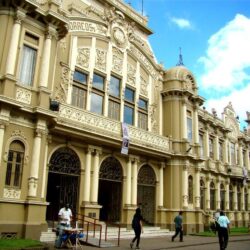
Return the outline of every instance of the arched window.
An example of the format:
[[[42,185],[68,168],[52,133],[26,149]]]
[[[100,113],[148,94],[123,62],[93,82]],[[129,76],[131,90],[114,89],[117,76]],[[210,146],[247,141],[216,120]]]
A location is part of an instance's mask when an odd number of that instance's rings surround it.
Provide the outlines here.
[[[233,186],[231,183],[229,186],[229,210],[232,211],[234,210],[233,205],[233,197],[234,195]]]
[[[210,208],[211,210],[215,210],[215,186],[213,182],[211,182],[210,185]]]
[[[193,203],[193,177],[190,175],[188,178],[188,203]]]
[[[201,209],[205,209],[205,184],[203,180],[200,180],[200,207]]]
[[[221,210],[225,210],[225,188],[223,184],[221,184],[220,187],[220,208]]]
[[[7,187],[11,187],[20,188],[21,186],[22,173],[23,169],[24,155],[25,148],[22,142],[16,140],[11,143],[9,148],[7,166],[6,173],[5,184]]]

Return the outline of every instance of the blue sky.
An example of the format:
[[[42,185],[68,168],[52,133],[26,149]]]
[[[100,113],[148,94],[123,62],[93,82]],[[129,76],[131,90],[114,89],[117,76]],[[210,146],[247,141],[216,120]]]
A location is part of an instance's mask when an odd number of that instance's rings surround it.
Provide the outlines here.
[[[241,129],[247,125],[244,121],[246,118],[246,111],[250,111],[250,6],[250,0],[143,0],[143,14],[149,17],[148,27],[153,30],[154,34],[150,36],[149,40],[158,62],[163,64],[166,69],[174,66],[178,63],[179,47],[181,47],[184,65],[192,71],[198,83],[199,90],[199,94],[206,99],[205,106],[210,113],[212,108],[215,108],[219,117],[229,102],[232,102],[233,107],[241,122]],[[139,12],[142,13],[142,0],[123,0],[128,3]]]

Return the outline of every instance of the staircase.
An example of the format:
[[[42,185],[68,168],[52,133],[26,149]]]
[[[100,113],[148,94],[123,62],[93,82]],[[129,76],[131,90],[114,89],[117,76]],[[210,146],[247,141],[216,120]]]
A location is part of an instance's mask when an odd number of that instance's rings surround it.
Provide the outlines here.
[[[144,226],[143,231],[141,237],[144,238],[165,237],[169,236],[174,234],[175,233],[168,230],[170,229],[162,229],[159,227]],[[42,232],[40,239],[41,242],[54,242],[56,238],[56,234],[52,230],[52,228],[49,228],[47,232]],[[118,238],[118,228],[114,227],[108,227],[107,234],[107,239],[110,240],[116,241]],[[120,239],[130,239],[134,237],[134,232],[132,229],[130,230],[126,228],[121,228],[120,231]],[[88,243],[89,244],[97,246],[99,245],[100,232],[96,232],[95,237],[95,238],[91,236],[93,236],[93,232],[89,230]],[[102,236],[101,247],[108,247],[113,246],[113,243],[105,242],[105,234],[103,231]]]

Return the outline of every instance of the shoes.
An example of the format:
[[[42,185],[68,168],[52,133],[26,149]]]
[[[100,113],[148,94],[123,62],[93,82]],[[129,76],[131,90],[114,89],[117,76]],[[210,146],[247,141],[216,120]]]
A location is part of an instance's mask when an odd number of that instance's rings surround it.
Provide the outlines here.
[[[140,249],[140,247],[138,246],[134,249]]]
[[[133,246],[133,242],[130,243],[130,247],[132,250]]]

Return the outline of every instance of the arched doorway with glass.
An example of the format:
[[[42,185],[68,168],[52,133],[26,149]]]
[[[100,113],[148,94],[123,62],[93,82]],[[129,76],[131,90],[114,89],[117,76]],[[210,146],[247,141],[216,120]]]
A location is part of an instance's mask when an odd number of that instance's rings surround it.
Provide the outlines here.
[[[140,207],[142,211],[142,215],[145,223],[152,225],[154,224],[155,212],[155,203],[156,181],[156,177],[154,171],[151,166],[147,165],[145,165],[140,168],[138,175],[138,184],[137,203],[139,207]]]
[[[123,172],[122,167],[120,163],[115,157],[109,157],[103,161],[100,167],[99,178],[98,204],[102,206],[100,210],[100,220],[102,221],[119,222],[121,217],[122,195],[122,186]]]
[[[58,213],[59,209],[67,203],[69,203],[73,214],[76,214],[77,210],[78,196],[79,187],[80,169],[80,160],[78,156],[71,148],[67,147],[61,147],[54,152],[51,157],[49,164],[49,169],[47,191],[47,195],[46,199],[49,204],[47,209],[46,218],[48,222],[58,220]]]

